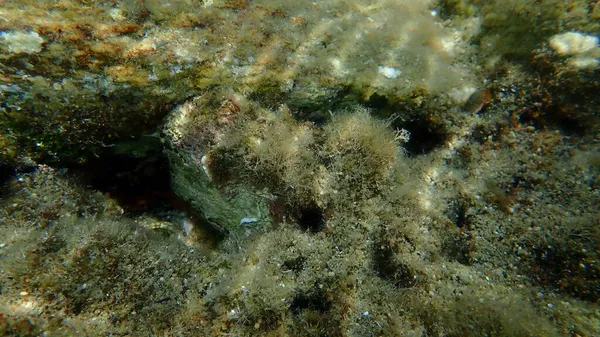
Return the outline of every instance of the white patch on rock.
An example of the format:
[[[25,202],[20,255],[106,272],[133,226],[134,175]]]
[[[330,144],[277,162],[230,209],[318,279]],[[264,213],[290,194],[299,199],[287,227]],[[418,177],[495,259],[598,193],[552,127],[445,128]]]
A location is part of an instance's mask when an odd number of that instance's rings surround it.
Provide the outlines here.
[[[598,58],[591,56],[576,56],[569,60],[567,63],[568,66],[578,69],[595,69],[599,67],[600,65],[600,61]]]
[[[588,35],[578,32],[569,32],[567,33],[559,34],[552,36],[549,40],[550,47],[557,53],[564,56],[571,55],[579,55],[591,51],[599,46],[599,41],[598,37],[592,35]]]
[[[39,52],[42,50],[42,44],[46,41],[36,32],[32,31],[28,32],[16,31],[0,31],[0,37],[4,40],[0,42],[8,47],[8,51],[14,53],[22,53],[31,54]]]
[[[389,79],[394,79],[400,76],[402,73],[401,71],[395,68],[391,67],[383,66],[379,66],[378,69],[378,73]]]

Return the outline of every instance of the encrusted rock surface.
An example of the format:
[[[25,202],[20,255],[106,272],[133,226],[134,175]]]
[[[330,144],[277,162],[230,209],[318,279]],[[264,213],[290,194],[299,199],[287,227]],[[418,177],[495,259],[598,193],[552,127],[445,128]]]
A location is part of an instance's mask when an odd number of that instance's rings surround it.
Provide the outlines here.
[[[77,162],[119,142],[153,132],[162,117],[174,105],[211,88],[223,86],[275,105],[283,102],[303,115],[319,114],[344,101],[367,101],[374,95],[403,100],[418,91],[420,95],[436,95],[477,85],[477,76],[463,63],[471,53],[467,43],[471,33],[463,29],[460,34],[450,23],[438,20],[427,7],[427,2],[387,1],[371,4],[335,2],[292,4],[267,1],[141,1],[106,2],[105,1],[3,1],[0,42],[1,55],[0,90],[3,100],[2,143],[6,146],[1,160],[15,162],[31,156],[34,160]],[[394,68],[395,78],[389,78],[377,71],[382,67]]]
[[[0,1],[0,335],[37,336],[439,336],[600,336],[599,290],[600,268],[600,118],[597,41],[600,6],[589,1],[333,0],[306,2],[264,0]]]

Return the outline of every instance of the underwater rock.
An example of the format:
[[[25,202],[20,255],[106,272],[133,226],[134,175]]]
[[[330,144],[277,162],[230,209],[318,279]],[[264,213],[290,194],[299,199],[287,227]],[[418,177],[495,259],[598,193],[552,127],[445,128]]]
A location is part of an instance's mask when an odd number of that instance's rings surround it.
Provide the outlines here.
[[[599,7],[580,0],[556,1],[371,0],[298,2],[265,0],[23,1],[2,1],[0,56],[0,174],[28,162],[37,171],[5,178],[0,195],[0,335],[181,336],[600,336],[598,301],[600,147],[598,139],[598,83],[596,72],[569,68],[572,56],[561,56],[549,47],[549,38],[564,31],[596,32]],[[87,182],[74,185],[74,171],[35,165],[36,161],[63,163],[86,161],[102,179],[101,185],[128,189],[133,181],[157,192],[150,178],[169,184],[189,205],[172,196],[174,209],[143,208],[135,215],[125,199],[109,200],[117,194]],[[148,172],[157,169],[162,150],[170,162],[171,179]],[[132,170],[113,162],[119,155],[134,164]]]
[[[295,219],[301,222],[308,208],[322,213],[324,209],[341,207],[357,200],[364,200],[377,194],[385,184],[401,175],[403,152],[398,143],[398,136],[387,123],[370,116],[369,111],[363,108],[336,111],[330,121],[323,126],[297,121],[290,110],[284,106],[273,112],[234,93],[220,102],[221,94],[199,96],[175,108],[168,117],[164,131],[164,140],[171,165],[172,185],[175,192],[188,201],[212,223],[227,230],[243,227],[268,228],[274,220]],[[316,224],[314,228],[322,228],[323,224]],[[311,223],[300,227],[312,228]]]
[[[210,100],[205,96],[199,96],[175,108],[168,117],[164,130],[164,140],[166,144],[166,153],[170,163],[172,177],[171,182],[173,190],[203,214],[207,224],[225,232],[238,229],[243,233],[245,229],[258,228],[268,228],[271,223],[268,210],[269,197],[259,193],[251,187],[235,183],[239,178],[234,175],[242,173],[235,171],[235,167],[225,167],[212,158],[220,156],[217,150],[219,142],[226,141],[225,136],[234,122],[238,117],[239,107],[231,101],[226,101],[220,106],[212,106]],[[255,221],[243,221],[250,218]]]
[[[600,64],[600,51],[599,38],[596,36],[588,35],[578,32],[566,32],[568,33],[559,34],[552,36],[548,41],[551,49],[561,56],[570,56],[567,62],[567,67],[579,70],[592,70],[597,68]]]
[[[549,40],[550,47],[560,55],[576,55],[588,52],[599,47],[599,42],[598,37],[577,32],[568,32],[566,33],[558,34],[551,37]]]
[[[154,132],[167,112],[175,105],[208,89],[221,86],[244,92],[268,106],[287,105],[301,115],[322,114],[348,100],[368,100],[372,95],[393,96],[397,100],[407,99],[415,89],[435,96],[474,81],[475,76],[460,63],[472,52],[468,47],[469,34],[457,36],[454,28],[431,13],[426,2],[384,0],[379,5],[353,4],[341,2],[280,4],[267,1],[217,1],[197,2],[178,0],[165,4],[155,1],[107,3],[102,1],[87,1],[84,6],[78,1],[70,0],[59,2],[44,0],[36,2],[3,1],[0,43],[2,114],[0,143],[10,147],[2,154],[8,164],[20,156],[43,162],[81,162],[119,143]],[[381,64],[397,71],[380,73]]]

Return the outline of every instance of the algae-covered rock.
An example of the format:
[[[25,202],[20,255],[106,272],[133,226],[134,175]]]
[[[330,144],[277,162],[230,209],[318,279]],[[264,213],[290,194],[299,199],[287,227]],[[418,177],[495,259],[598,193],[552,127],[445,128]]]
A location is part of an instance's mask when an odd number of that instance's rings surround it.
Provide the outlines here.
[[[487,58],[493,58],[504,55],[515,57],[527,57],[530,52],[539,47],[552,35],[572,30],[578,30],[585,33],[596,33],[600,27],[597,20],[600,16],[600,7],[583,0],[569,0],[565,1],[557,0],[531,1],[515,0],[495,1],[476,1],[442,0],[439,5],[443,15],[451,15],[457,20],[456,25],[463,21],[463,26],[472,23],[471,19],[476,19],[478,28],[474,41],[479,42],[480,52]]]
[[[229,141],[225,138],[234,126],[239,126],[239,107],[232,101],[226,101],[220,106],[212,104],[208,97],[197,97],[173,110],[169,116],[164,129],[166,145],[166,153],[170,161],[172,178],[172,186],[175,192],[191,203],[191,205],[201,211],[208,222],[224,231],[252,227],[267,228],[271,223],[267,206],[271,196],[265,193],[261,194],[250,186],[237,183],[237,174],[242,175],[234,169],[241,164],[232,163],[232,168],[221,164],[214,164],[214,158],[220,142]],[[226,186],[222,185],[224,179],[231,179],[232,183]]]
[[[355,200],[365,199],[381,191],[382,186],[402,176],[402,151],[398,143],[398,137],[388,124],[373,117],[362,107],[337,112],[324,127],[296,120],[290,110],[284,105],[274,112],[259,105],[235,94],[219,102],[218,95],[197,97],[173,110],[167,120],[164,131],[167,148],[166,152],[171,162],[172,184],[175,192],[187,200],[217,226],[232,229],[251,222],[264,228],[269,226],[278,204],[288,216],[297,217],[297,211],[306,207],[331,208],[341,207]]]
[[[107,198],[100,193],[86,188],[69,174],[41,165],[34,172],[19,175],[2,186],[2,198],[0,202],[0,272],[3,295],[0,301],[0,335],[38,336],[44,334],[62,336],[84,335],[95,336],[126,331],[139,335],[148,335],[168,327],[173,316],[178,314],[185,293],[191,289],[195,291],[203,256],[180,240],[175,230],[166,235],[154,226],[160,220],[150,217],[130,218],[123,216],[123,211],[115,201]]]
[[[50,335],[287,336],[600,336],[598,307],[600,150],[598,139],[597,22],[598,6],[585,1],[404,1],[380,0],[295,2],[274,0],[57,1],[2,1],[0,28],[0,172],[27,165],[32,171],[4,179],[0,196],[0,334],[28,336]],[[169,206],[133,208],[129,205],[150,200],[137,195],[166,192]],[[60,170],[34,163],[43,160],[58,165],[85,160],[96,170]],[[171,182],[151,174],[163,149],[170,164]],[[108,162],[119,155],[133,165],[129,170]],[[116,185],[131,190],[132,201],[118,196]],[[168,184],[186,203],[159,187]],[[140,188],[149,177],[162,182]]]
[[[221,86],[245,93],[269,105],[284,103],[308,119],[315,113],[322,115],[337,103],[355,99],[368,100],[374,95],[404,99],[417,89],[432,95],[440,95],[472,85],[477,77],[462,63],[471,52],[467,44],[470,34],[458,36],[449,22],[442,22],[428,10],[428,2],[390,1],[348,3],[335,1],[313,4],[260,1],[173,1],[166,3],[155,1],[107,3],[103,1],[44,1],[4,1],[2,5],[0,91],[3,101],[0,127],[17,139],[3,155],[7,163],[20,153],[45,162],[80,162],[121,142],[153,132],[166,112],[174,105],[211,88]],[[381,68],[393,69],[393,78],[379,72]]]
[[[593,312],[598,293],[594,289],[598,268],[597,231],[593,222],[598,211],[596,192],[589,189],[599,168],[587,160],[575,165],[577,153],[560,133],[515,123],[502,111],[509,103],[466,112],[460,107],[447,112],[453,116],[445,142],[423,154],[406,155],[401,146],[412,137],[392,127],[393,121],[379,119],[361,106],[333,111],[325,124],[301,121],[290,108],[267,109],[261,104],[229,91],[196,97],[173,111],[167,121],[164,138],[171,158],[175,191],[191,201],[196,208],[232,233],[223,241],[220,253],[227,252],[219,284],[189,307],[192,313],[206,318],[219,333],[311,336],[317,332],[354,336],[385,334],[394,335],[453,334],[527,336],[534,335],[562,336],[575,329],[583,334],[595,334],[598,317]],[[265,198],[270,224],[264,228],[243,230],[248,236],[236,235],[238,216],[226,217],[220,214],[234,209],[238,190]],[[590,315],[571,329],[566,322],[584,313]],[[593,151],[598,146],[576,140],[582,151]],[[479,317],[476,312],[491,312],[492,316]],[[563,312],[569,319],[552,320]],[[188,331],[207,331],[192,325]],[[572,270],[567,276],[557,271],[564,269]],[[580,262],[585,268],[574,268]]]

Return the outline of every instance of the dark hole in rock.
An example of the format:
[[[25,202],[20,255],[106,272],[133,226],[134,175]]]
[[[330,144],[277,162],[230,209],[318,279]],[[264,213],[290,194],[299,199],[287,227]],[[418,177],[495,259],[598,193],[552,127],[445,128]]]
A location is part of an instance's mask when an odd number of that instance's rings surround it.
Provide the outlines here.
[[[11,167],[7,165],[0,165],[0,186],[2,185],[9,179],[13,176],[14,176],[15,172],[14,168]]]
[[[323,313],[327,312],[331,307],[331,301],[327,297],[324,291],[319,289],[314,292],[306,294],[299,294],[294,297],[290,306],[291,311],[296,315],[300,314],[304,310],[311,310]]]
[[[209,221],[201,212],[191,207],[189,203],[181,198],[172,190],[168,159],[164,155],[160,141],[149,145],[147,141],[140,147],[130,144],[124,147],[117,146],[109,148],[97,156],[88,160],[85,164],[70,168],[78,175],[92,188],[106,194],[111,198],[117,201],[127,214],[134,214],[149,213],[169,221],[179,222],[181,217],[185,218],[191,222],[195,231],[200,231],[203,242],[207,247],[215,247],[228,234],[225,230]]]
[[[374,109],[383,109],[387,107],[389,105],[387,97],[379,94],[378,93],[374,93],[374,94],[370,96],[366,104],[369,108]]]
[[[467,215],[468,207],[463,201],[459,200],[453,200],[448,203],[448,206],[445,213],[448,218],[459,228],[464,228],[468,221]]]
[[[582,96],[579,101],[575,98],[571,97],[572,101],[569,103],[559,100],[553,100],[539,98],[538,106],[523,108],[519,116],[519,121],[524,124],[533,126],[537,129],[546,130],[551,129],[555,129],[566,135],[583,136],[597,128],[597,119],[593,118],[590,112],[581,107],[578,102],[586,101]]]
[[[37,167],[33,162],[31,165],[25,164],[27,165],[22,165],[12,166],[8,164],[0,164],[0,197],[5,189],[1,187],[7,182],[15,177],[16,175],[21,174],[31,173],[35,171]]]
[[[569,107],[553,106],[548,109],[546,114],[549,123],[555,124],[557,128],[567,135],[578,135],[580,136],[585,135],[588,130],[592,129],[594,122],[591,118],[582,117],[583,114],[578,114],[577,107]]]
[[[310,205],[308,206],[302,207],[297,210],[295,216],[297,223],[302,229],[315,233],[319,232],[324,229],[326,223],[323,211],[321,208],[315,205]]]
[[[97,158],[90,159],[87,163],[76,169],[93,188],[107,194],[116,200],[128,213],[137,213],[163,211],[171,209],[175,197],[170,185],[170,176],[167,158],[160,153],[154,153],[148,156],[138,157],[121,154],[104,153]]]
[[[377,250],[374,257],[376,271],[379,276],[392,282],[395,288],[409,288],[415,285],[416,281],[415,275],[411,272],[410,268],[406,265],[397,261],[394,257],[395,255],[391,247],[385,246]]]
[[[393,123],[393,126],[398,129],[404,129],[410,132],[410,141],[404,145],[404,147],[410,155],[416,156],[417,155],[427,154],[433,150],[443,145],[447,140],[449,136],[444,127],[433,122],[427,119],[415,119],[415,120]]]
[[[304,268],[306,262],[306,258],[300,256],[293,259],[287,260],[282,264],[282,269],[292,271],[297,274],[301,272]]]

